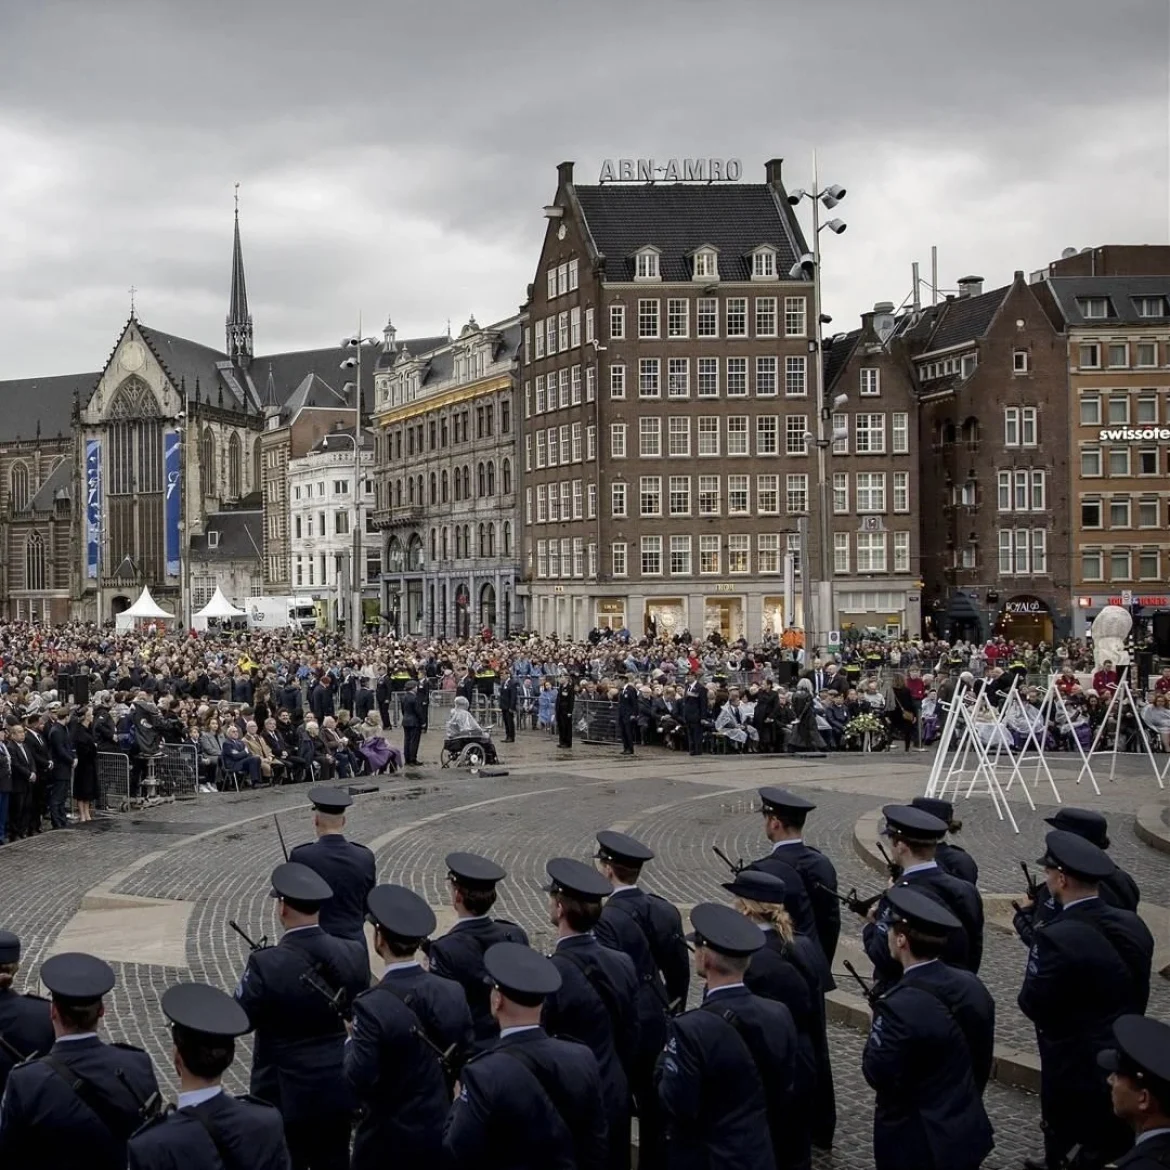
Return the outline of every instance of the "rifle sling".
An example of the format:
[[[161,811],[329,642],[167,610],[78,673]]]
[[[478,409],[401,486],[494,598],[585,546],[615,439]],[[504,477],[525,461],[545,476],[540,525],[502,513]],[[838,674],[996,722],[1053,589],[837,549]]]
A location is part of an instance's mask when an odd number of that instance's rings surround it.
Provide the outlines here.
[[[58,1056],[51,1053],[38,1058],[38,1062],[51,1069],[93,1114],[116,1141],[125,1143],[142,1122],[141,1109],[136,1102],[133,1114],[128,1114],[93,1084],[74,1070],[68,1063]]]
[[[225,1170],[232,1170],[239,1164],[230,1157],[224,1144],[222,1136],[218,1133],[209,1120],[197,1111],[197,1106],[177,1110],[177,1112],[192,1118],[200,1123],[203,1127],[214,1146],[218,1157]]]
[[[640,982],[650,986],[658,997],[665,1012],[669,1015],[671,1006],[669,998],[662,981],[654,955],[654,951],[648,933],[638,916],[624,906],[622,898],[611,898],[608,903],[609,907],[616,908],[634,923],[637,927],[647,945],[647,952],[651,959],[653,971],[640,977]]]

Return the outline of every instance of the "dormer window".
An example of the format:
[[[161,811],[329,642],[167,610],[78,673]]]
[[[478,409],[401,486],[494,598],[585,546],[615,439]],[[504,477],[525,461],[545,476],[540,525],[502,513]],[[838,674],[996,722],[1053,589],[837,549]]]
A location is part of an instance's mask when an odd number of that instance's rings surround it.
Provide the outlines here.
[[[1140,296],[1133,299],[1137,315],[1144,318],[1154,318],[1166,316],[1166,299],[1161,296]]]
[[[1109,297],[1085,297],[1079,299],[1078,303],[1083,316],[1086,320],[1093,319],[1106,319],[1111,315]]]
[[[220,539],[220,533],[216,530],[209,530],[207,534],[207,545],[209,549],[214,549],[219,547]]]
[[[693,274],[695,279],[718,279],[718,258],[716,252],[710,249],[703,249],[695,252],[693,264]]]
[[[776,252],[770,248],[762,248],[753,253],[752,264],[752,278],[760,280],[770,280],[776,278]]]
[[[660,280],[659,259],[659,253],[657,249],[651,248],[645,248],[636,253],[636,263],[635,272],[637,280]]]

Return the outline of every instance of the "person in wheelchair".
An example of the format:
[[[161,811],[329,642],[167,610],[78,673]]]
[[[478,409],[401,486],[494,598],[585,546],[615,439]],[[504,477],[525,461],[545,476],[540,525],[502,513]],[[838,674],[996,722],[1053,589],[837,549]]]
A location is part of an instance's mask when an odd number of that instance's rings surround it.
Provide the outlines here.
[[[496,753],[489,734],[478,722],[470,712],[468,699],[463,696],[457,696],[453,703],[453,708],[445,726],[444,752],[453,757],[458,757],[469,744],[478,744],[482,746],[486,763],[496,763]]]

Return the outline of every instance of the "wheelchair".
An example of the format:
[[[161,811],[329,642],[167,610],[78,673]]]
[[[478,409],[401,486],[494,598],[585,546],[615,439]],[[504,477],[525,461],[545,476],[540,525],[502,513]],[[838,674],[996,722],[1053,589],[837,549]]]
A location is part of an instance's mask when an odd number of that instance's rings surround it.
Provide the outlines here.
[[[476,734],[456,736],[445,740],[440,755],[440,764],[443,769],[451,767],[474,769],[486,764],[493,765],[499,764],[499,757],[489,733],[485,731],[481,734]]]

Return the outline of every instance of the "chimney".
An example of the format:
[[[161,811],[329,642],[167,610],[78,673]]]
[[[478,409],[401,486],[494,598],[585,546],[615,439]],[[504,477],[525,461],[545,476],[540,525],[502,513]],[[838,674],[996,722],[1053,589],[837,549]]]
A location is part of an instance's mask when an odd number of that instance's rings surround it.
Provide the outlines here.
[[[1017,283],[1024,281],[1024,275],[1025,275],[1023,270],[1015,270],[1013,276],[1013,281]]]
[[[966,276],[959,279],[958,283],[959,289],[959,299],[966,299],[981,295],[983,290],[983,276]]]
[[[783,160],[782,158],[774,158],[767,161],[765,165],[766,182],[773,187],[780,187],[782,182],[781,175]]]
[[[558,172],[558,182],[560,187],[564,187],[571,186],[573,182],[573,175],[574,161],[566,161],[559,164],[557,168]]]

